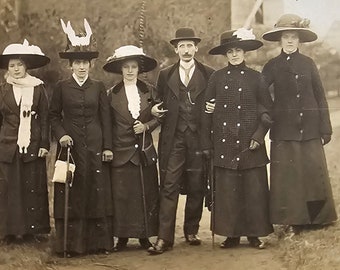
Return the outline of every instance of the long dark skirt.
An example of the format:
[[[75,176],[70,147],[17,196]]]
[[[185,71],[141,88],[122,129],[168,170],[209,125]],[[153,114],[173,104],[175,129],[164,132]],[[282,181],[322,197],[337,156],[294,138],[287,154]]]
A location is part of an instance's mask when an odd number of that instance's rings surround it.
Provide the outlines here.
[[[265,236],[274,231],[269,221],[269,195],[266,166],[262,167],[244,170],[233,170],[217,167],[215,167],[215,222],[215,226],[214,230],[216,234],[231,237],[239,237],[243,236],[258,237]]]
[[[120,167],[111,167],[112,190],[113,194],[114,217],[113,221],[114,235],[117,237],[123,237],[144,238],[157,235],[158,231],[159,190],[157,170],[156,165],[145,167],[143,167],[144,183],[147,219],[148,231],[146,234],[145,224],[142,189],[140,172],[140,168],[132,163],[129,162]]]
[[[67,224],[67,243],[66,247],[67,251],[82,254],[104,250],[111,250],[113,246],[112,217],[112,207],[111,186],[109,173],[110,169],[107,164],[103,164],[96,174],[90,171],[97,172],[96,168],[89,168],[89,176],[83,178],[80,172],[76,175],[70,192],[69,203],[69,218]],[[64,251],[64,219],[65,185],[60,183],[55,183],[54,188],[54,212],[56,235],[55,252],[60,253]]]
[[[326,161],[323,147],[319,139],[301,142],[291,141],[279,141],[271,143],[271,173],[270,180],[271,222],[274,224],[297,225],[318,224],[329,224],[337,219]]]
[[[40,158],[26,163],[22,161],[18,152],[15,155],[12,163],[0,162],[0,237],[2,238],[8,235],[45,234],[50,232],[47,181],[45,158]]]

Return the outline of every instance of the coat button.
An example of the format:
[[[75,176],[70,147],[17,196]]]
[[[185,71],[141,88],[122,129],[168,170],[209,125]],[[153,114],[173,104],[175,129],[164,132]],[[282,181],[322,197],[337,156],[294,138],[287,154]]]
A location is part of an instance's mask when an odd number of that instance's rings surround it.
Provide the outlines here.
[[[302,111],[300,114],[300,117],[304,116],[303,115]]]
[[[224,159],[224,155],[221,155],[220,158],[223,159]]]
[[[301,134],[304,132],[302,128],[300,131]]]
[[[241,92],[242,92],[242,88],[239,88],[238,91]]]
[[[296,97],[299,98],[300,98],[300,94],[297,94]]]
[[[240,123],[235,124],[238,126],[236,127],[240,127]]]
[[[226,140],[223,138],[221,141],[224,143]]]
[[[230,74],[232,72],[228,71],[227,70],[227,74]]]
[[[238,140],[235,142],[238,144],[241,142]]]
[[[243,75],[245,72],[242,70],[240,73]]]
[[[227,85],[223,88],[228,89],[228,86]]]
[[[299,75],[295,75],[295,78],[298,79],[299,77]]]
[[[224,104],[223,107],[226,108],[227,108],[227,104]]]
[[[238,157],[237,156],[236,161],[239,161],[241,159]]]
[[[239,109],[241,109],[241,106],[239,105],[236,107]]]
[[[139,147],[138,144],[135,144],[134,147],[137,148]]]
[[[223,122],[223,126],[226,126],[228,124],[225,122]]]

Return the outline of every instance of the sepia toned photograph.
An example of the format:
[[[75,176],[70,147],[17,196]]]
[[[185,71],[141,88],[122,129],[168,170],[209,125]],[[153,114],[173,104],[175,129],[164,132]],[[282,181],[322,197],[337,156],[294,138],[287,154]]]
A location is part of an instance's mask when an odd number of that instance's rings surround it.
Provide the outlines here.
[[[0,270],[136,270],[245,270],[297,270],[340,269],[340,227],[338,220],[340,209],[340,168],[338,163],[340,139],[340,4],[338,0],[91,0],[0,0]]]

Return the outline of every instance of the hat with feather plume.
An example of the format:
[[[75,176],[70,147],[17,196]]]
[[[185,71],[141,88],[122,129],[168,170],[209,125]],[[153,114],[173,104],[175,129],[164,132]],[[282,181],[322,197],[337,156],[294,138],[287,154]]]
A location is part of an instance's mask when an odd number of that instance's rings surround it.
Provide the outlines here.
[[[60,58],[67,59],[83,59],[90,60],[98,57],[99,53],[96,49],[96,41],[94,37],[90,26],[87,20],[84,17],[84,28],[85,32],[76,33],[72,27],[69,20],[66,25],[62,19],[60,19],[63,31],[67,36],[67,43],[66,48],[64,52],[59,52]]]

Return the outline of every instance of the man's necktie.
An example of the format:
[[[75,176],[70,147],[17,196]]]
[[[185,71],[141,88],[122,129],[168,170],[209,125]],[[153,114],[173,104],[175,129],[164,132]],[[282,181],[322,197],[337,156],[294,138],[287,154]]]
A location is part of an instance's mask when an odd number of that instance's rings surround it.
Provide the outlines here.
[[[181,67],[184,71],[185,72],[184,85],[187,87],[189,83],[190,79],[190,73],[191,69],[195,66],[194,65],[193,63],[190,67],[186,68],[185,69],[182,65]]]

